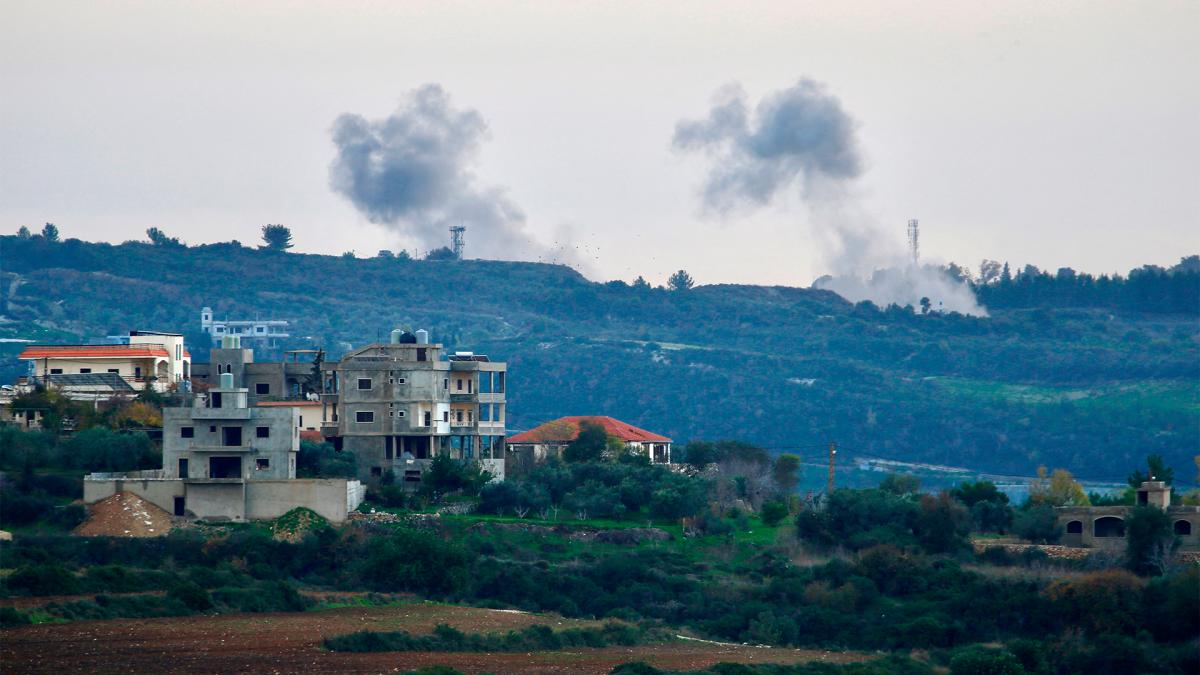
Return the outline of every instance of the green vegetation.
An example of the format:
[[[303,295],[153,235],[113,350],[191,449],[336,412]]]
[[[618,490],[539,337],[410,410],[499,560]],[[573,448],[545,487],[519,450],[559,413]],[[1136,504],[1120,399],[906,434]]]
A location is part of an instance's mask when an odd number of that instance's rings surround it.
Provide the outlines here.
[[[573,410],[608,414],[674,438],[681,449],[687,439],[738,436],[812,460],[813,446],[836,440],[845,453],[969,467],[981,471],[1028,474],[1039,464],[1061,466],[1089,479],[1120,477],[1142,454],[1157,453],[1177,467],[1191,460],[1200,419],[1199,275],[1191,261],[1169,269],[1140,269],[1126,277],[1093,279],[1074,273],[1053,276],[1034,271],[989,278],[976,289],[992,316],[976,318],[849,303],[826,291],[713,284],[676,292],[642,283],[592,283],[566,267],[527,263],[301,255],[226,243],[183,248],[135,242],[117,245],[31,237],[3,237],[0,287],[21,281],[3,312],[15,322],[2,329],[4,338],[71,341],[145,327],[184,331],[198,361],[205,356],[196,313],[206,303],[220,314],[285,317],[333,355],[397,325],[426,326],[450,349],[471,349],[508,360],[508,427],[525,429]],[[21,343],[0,343],[0,379],[9,380],[25,370],[13,357]],[[214,299],[210,279],[223,278],[222,297]],[[283,348],[311,346],[299,338]]]
[[[502,634],[467,634],[445,624],[439,624],[430,635],[413,635],[405,631],[387,632],[364,631],[325,639],[324,646],[331,651],[358,652],[517,652],[550,651],[571,647],[586,647],[599,648],[615,645],[629,646],[662,640],[662,636],[630,624],[609,622],[598,628],[570,628],[556,631],[545,625],[535,625]]]

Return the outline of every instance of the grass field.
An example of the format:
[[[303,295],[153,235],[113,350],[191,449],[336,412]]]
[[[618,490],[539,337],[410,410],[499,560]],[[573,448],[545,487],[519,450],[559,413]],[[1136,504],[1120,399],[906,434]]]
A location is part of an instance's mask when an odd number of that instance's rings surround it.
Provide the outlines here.
[[[1136,382],[1122,382],[1090,387],[1057,387],[1045,385],[1013,384],[960,378],[937,378],[934,382],[951,394],[971,398],[1037,405],[1054,405],[1069,403],[1082,409],[1092,408],[1098,411],[1117,409],[1137,408],[1167,412],[1180,412],[1200,414],[1200,383],[1183,380],[1147,380]]]

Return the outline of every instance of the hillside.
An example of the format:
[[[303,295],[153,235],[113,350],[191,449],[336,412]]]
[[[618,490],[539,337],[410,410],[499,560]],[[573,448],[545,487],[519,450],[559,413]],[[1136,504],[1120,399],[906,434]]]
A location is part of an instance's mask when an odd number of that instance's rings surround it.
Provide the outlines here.
[[[830,292],[797,288],[715,285],[679,292],[590,282],[569,268],[543,264],[488,261],[409,261],[272,253],[229,243],[188,248],[132,243],[117,245],[0,236],[2,340],[64,341],[113,334],[133,328],[197,332],[200,306],[211,305],[218,316],[272,316],[293,321],[294,346],[324,345],[332,354],[374,340],[395,326],[424,327],[452,349],[473,349],[510,362],[509,428],[519,430],[560,415],[604,413],[669,435],[676,439],[736,437],[816,459],[831,439],[848,453],[972,467],[979,470],[1028,473],[1042,462],[1091,478],[1121,478],[1149,453],[1162,453],[1186,479],[1200,436],[1200,352],[1196,311],[1142,313],[1102,306],[1045,306],[1029,309],[993,309],[991,318],[916,313],[848,303]],[[22,370],[14,358],[21,343],[0,341],[0,375],[6,382]]]

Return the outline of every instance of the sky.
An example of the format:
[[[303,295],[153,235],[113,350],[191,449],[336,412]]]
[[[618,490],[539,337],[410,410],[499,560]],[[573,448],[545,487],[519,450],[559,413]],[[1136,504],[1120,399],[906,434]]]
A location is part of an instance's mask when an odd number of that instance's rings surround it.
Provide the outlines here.
[[[977,267],[981,258],[1105,273],[1151,263],[1168,265],[1200,249],[1200,40],[1199,2],[728,2],[144,2],[4,2],[0,27],[0,233],[54,221],[66,237],[117,242],[141,238],[152,225],[193,244],[234,240],[256,244],[263,223],[290,226],[298,252],[373,256],[380,248],[429,250],[446,219],[466,219],[467,257],[520,257],[574,262],[593,280],[645,278],[659,284],[675,269],[687,269],[698,282],[806,285],[837,267],[839,253],[827,245],[830,209],[815,207],[803,180],[787,183],[767,201],[725,210],[706,208],[705,183],[728,157],[683,149],[673,141],[680,122],[704,119],[724,91],[740,86],[750,111],[770,96],[809,80],[850,118],[861,170],[838,187],[837,218],[869,224],[870,237],[902,250],[907,218],[920,219],[922,258]],[[421,208],[383,217],[330,170],[347,159],[333,134],[356,121],[360,141],[384,134],[390,120],[427,120],[411,114],[418,92],[440,91],[439,109],[458,115],[441,140],[454,152]],[[497,212],[530,244],[526,250],[482,233]]]

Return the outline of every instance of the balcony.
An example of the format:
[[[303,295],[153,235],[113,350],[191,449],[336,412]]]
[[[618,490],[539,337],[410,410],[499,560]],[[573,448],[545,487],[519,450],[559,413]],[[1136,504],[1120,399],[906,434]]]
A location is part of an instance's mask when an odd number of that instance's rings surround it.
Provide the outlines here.
[[[477,394],[473,393],[462,393],[456,392],[450,394],[450,402],[464,402],[468,403],[477,401]]]
[[[250,453],[255,452],[255,449],[247,445],[235,445],[231,446],[219,445],[194,445],[187,448],[188,451],[202,453]]]
[[[194,420],[247,420],[251,418],[251,408],[222,408],[194,407],[189,409],[189,415]]]

